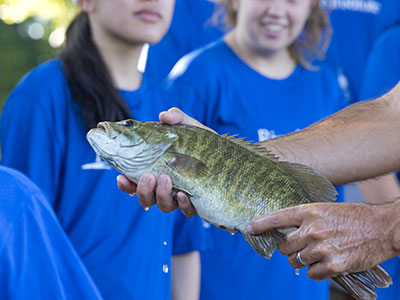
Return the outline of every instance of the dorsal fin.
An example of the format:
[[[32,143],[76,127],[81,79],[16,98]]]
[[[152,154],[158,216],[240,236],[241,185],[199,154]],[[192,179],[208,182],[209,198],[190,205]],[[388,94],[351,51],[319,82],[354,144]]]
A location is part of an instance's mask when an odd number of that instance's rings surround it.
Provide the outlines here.
[[[304,187],[304,191],[309,197],[312,202],[326,202],[335,201],[338,194],[335,188],[328,180],[315,170],[307,166],[301,164],[285,162],[281,162],[282,166],[284,166],[295,179]]]
[[[244,138],[236,138],[237,135],[232,135],[224,134],[223,137],[260,155],[268,159],[279,163],[288,170],[293,177],[304,187],[304,190],[307,194],[312,202],[323,202],[334,201],[336,200],[337,192],[333,185],[324,177],[316,171],[307,166],[295,163],[283,162],[279,162],[279,158],[258,143],[252,143],[252,141],[244,141]]]
[[[237,135],[230,135],[228,133],[221,135],[221,136],[229,140],[234,143],[244,147],[251,151],[256,153],[266,158],[274,161],[277,162],[279,161],[278,157],[273,154],[265,148],[263,147],[258,143],[254,143],[254,141],[244,141],[245,137],[237,138]]]

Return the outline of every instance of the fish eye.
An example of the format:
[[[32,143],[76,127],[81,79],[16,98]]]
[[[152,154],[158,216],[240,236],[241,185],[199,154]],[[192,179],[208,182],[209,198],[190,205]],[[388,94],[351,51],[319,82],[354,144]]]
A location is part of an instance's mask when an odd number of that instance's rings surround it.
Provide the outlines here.
[[[135,123],[134,122],[133,120],[127,120],[123,125],[123,126],[128,127],[133,127]]]

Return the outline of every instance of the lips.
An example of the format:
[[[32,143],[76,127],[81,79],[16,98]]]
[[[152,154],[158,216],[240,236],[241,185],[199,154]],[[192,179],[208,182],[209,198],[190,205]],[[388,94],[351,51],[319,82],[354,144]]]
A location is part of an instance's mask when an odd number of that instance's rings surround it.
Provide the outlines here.
[[[156,10],[150,9],[146,9],[136,12],[135,15],[144,22],[153,23],[157,22],[162,18],[160,12],[159,14]]]
[[[282,24],[277,23],[273,23],[267,22],[269,23],[263,23],[262,26],[262,30],[269,36],[274,37],[278,37],[286,30],[287,26]]]

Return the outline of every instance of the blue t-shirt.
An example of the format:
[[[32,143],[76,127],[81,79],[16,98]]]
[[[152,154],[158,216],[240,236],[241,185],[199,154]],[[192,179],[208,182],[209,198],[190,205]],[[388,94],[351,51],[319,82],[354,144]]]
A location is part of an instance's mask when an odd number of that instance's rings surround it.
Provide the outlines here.
[[[373,45],[382,32],[391,26],[400,22],[400,1],[396,0],[320,0],[321,6],[331,11],[330,16],[333,32],[332,40],[327,55],[327,61],[334,66],[341,69],[348,81],[348,85],[352,101],[364,100],[360,95],[360,89],[367,58],[371,50]]]
[[[397,25],[384,32],[374,45],[367,62],[361,92],[361,99],[372,99],[383,95],[393,88],[400,80],[400,25]],[[394,284],[387,289],[378,290],[378,299],[383,300],[400,299],[400,263],[399,258],[396,257],[382,264],[392,277]],[[397,174],[400,180],[400,173]]]
[[[41,299],[45,300],[62,299],[68,300],[83,299],[102,299],[99,292],[61,227],[53,211],[39,189],[27,178],[17,171],[0,166],[0,295],[0,299]]]
[[[337,82],[336,74],[328,68],[322,68],[318,71],[310,71],[300,66],[286,79],[276,80],[265,77],[247,65],[230,49],[224,41],[219,40],[182,58],[170,73],[167,86],[182,99],[180,107],[190,115],[214,129],[221,134],[228,133],[246,137],[250,140],[260,141],[301,129],[342,108],[346,105],[345,97]],[[289,265],[287,257],[275,252],[271,260],[267,260],[254,251],[239,233],[234,236],[214,226],[208,226],[212,239],[213,246],[212,251],[201,253],[202,271],[201,299],[207,300],[220,299],[329,299],[329,281],[317,282],[308,278],[304,269],[299,276],[295,276],[295,270]]]
[[[165,214],[154,207],[147,212],[140,206],[136,197],[131,197],[117,188],[116,179],[118,172],[98,158],[85,137],[88,130],[83,122],[79,105],[71,99],[70,91],[61,69],[61,63],[58,59],[47,62],[36,68],[23,78],[10,95],[4,107],[0,126],[2,158],[2,164],[18,169],[29,176],[45,193],[72,243],[105,299],[170,299],[170,271],[171,255],[203,248],[205,235],[200,222],[195,220],[188,220],[180,213]],[[144,77],[142,85],[137,91],[121,91],[121,95],[125,99],[135,119],[145,121],[158,121],[158,112],[173,106],[173,98],[157,87]],[[175,224],[183,219],[180,231],[176,231]],[[184,233],[185,237],[175,235]]]
[[[373,99],[382,96],[391,90],[400,80],[400,24],[385,31],[376,42],[373,47],[368,59],[364,74],[363,82],[361,90],[361,99]]]
[[[173,66],[180,58],[191,51],[212,41],[222,36],[222,31],[212,24],[211,18],[215,7],[214,2],[207,0],[176,0],[175,8],[173,18],[170,29],[163,39],[158,43],[149,47],[149,49],[145,73],[148,76],[155,82],[160,82],[165,79]]]

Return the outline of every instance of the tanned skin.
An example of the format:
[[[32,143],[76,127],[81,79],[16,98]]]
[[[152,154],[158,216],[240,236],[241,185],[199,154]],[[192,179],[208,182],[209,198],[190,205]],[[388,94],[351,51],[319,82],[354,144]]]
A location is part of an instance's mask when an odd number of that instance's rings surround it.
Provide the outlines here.
[[[279,245],[278,249],[283,255],[288,255],[289,263],[295,268],[300,268],[296,258],[297,251],[301,251],[302,260],[309,266],[307,273],[310,278],[320,280],[343,274],[364,271],[400,253],[400,200],[382,205],[375,205],[355,203],[313,203],[276,211],[256,218],[250,223],[248,230],[255,235],[275,228],[298,227],[288,235],[287,240]],[[280,160],[305,164],[313,168],[329,179],[334,186],[375,177],[400,169],[400,82],[392,91],[378,99],[354,104],[331,116],[300,131],[260,143],[267,149],[278,156]],[[130,193],[137,192],[140,204],[145,207],[157,204],[162,212],[169,212],[180,207],[188,218],[196,214],[188,196],[180,191],[173,199],[171,179],[166,175],[162,175],[157,179],[151,174],[143,174],[137,186],[122,175],[118,177],[118,185],[121,190]],[[160,120],[165,123],[204,126],[174,107],[173,109],[160,114]]]

